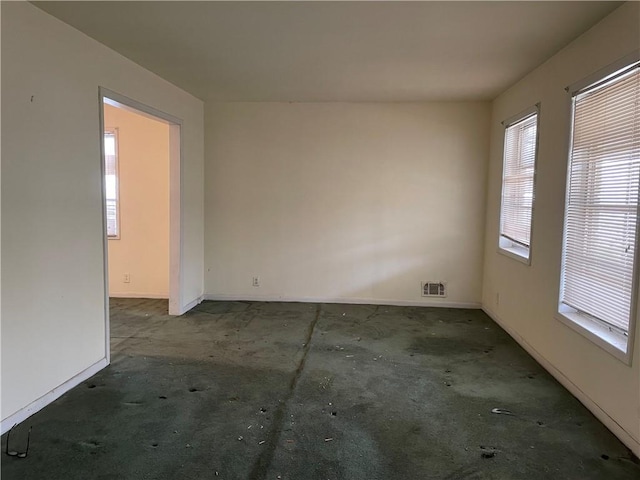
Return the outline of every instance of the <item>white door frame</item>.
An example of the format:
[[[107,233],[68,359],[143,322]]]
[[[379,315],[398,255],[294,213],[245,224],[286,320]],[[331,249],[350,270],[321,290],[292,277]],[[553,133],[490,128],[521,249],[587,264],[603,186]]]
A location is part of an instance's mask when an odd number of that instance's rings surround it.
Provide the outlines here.
[[[181,218],[182,164],[181,160],[183,155],[182,120],[171,115],[103,87],[99,87],[99,109],[100,147],[102,198],[105,198],[104,151],[104,102],[151,118],[169,125],[169,206],[169,311],[170,315],[182,315],[182,291],[181,286],[183,250],[182,227]],[[107,362],[110,362],[110,334],[109,301],[108,252],[106,209],[103,201],[103,238],[105,321],[105,345]]]

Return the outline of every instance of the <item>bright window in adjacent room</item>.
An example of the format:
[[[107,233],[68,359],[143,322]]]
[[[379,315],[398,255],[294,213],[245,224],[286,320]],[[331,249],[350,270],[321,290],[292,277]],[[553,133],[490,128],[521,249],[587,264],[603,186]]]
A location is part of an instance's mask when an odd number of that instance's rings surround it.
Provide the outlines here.
[[[636,272],[640,170],[640,65],[636,63],[612,73],[574,92],[572,98],[573,123],[568,173],[559,313],[562,320],[620,358],[628,358],[629,334],[635,316],[636,302]]]
[[[534,107],[514,118],[504,122],[505,127],[502,188],[500,219],[499,246],[500,251],[526,263],[530,262],[532,215],[535,192],[534,186],[537,149],[538,108]]]
[[[106,129],[104,133],[105,187],[106,216],[107,222],[107,236],[111,239],[118,239],[120,234],[119,227],[119,203],[118,152],[118,141],[116,129]]]

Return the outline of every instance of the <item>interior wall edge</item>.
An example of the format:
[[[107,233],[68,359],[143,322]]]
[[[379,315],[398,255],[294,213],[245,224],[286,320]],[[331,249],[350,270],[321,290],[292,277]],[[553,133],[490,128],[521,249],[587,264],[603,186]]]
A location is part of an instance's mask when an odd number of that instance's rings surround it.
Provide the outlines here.
[[[175,314],[178,315],[182,315],[186,313],[193,308],[199,304],[205,299],[203,294],[202,296],[197,297],[181,306],[181,309]]]

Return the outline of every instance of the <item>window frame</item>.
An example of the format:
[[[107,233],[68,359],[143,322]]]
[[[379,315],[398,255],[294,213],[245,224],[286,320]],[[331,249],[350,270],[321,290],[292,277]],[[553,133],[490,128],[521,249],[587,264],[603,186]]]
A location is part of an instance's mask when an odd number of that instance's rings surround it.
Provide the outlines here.
[[[635,340],[635,333],[637,320],[640,315],[639,291],[640,287],[640,208],[640,201],[636,208],[635,243],[634,261],[631,276],[632,280],[631,297],[629,316],[628,331],[626,335],[616,330],[603,321],[591,316],[587,313],[581,313],[562,302],[565,271],[564,267],[566,254],[567,216],[571,178],[570,174],[572,165],[575,113],[575,104],[574,100],[580,93],[597,85],[608,81],[624,70],[631,68],[640,61],[640,49],[566,88],[570,120],[570,129],[569,133],[566,178],[565,203],[563,215],[563,232],[561,250],[560,279],[558,291],[558,304],[555,317],[566,326],[587,339],[626,365],[631,365]]]
[[[527,265],[531,265],[532,251],[532,243],[534,220],[535,203],[536,197],[536,186],[540,133],[539,129],[540,125],[540,116],[541,104],[538,102],[530,107],[512,116],[501,122],[503,126],[503,136],[502,167],[500,204],[498,221],[497,244],[497,251],[501,254],[518,261]],[[534,115],[536,116],[536,129],[535,148],[533,170],[533,195],[531,209],[531,221],[529,227],[529,233],[530,241],[528,246],[524,246],[502,235],[503,198],[505,185],[506,146],[508,129]]]
[[[115,196],[116,226],[117,235],[109,235],[108,230],[107,198],[106,193],[106,152],[103,152],[103,156],[105,164],[104,167],[105,196],[103,200],[104,202],[106,224],[105,228],[107,228],[106,232],[107,240],[121,240],[120,205],[120,179],[119,156],[119,132],[117,127],[104,127],[103,137],[107,134],[112,134],[115,139],[115,167],[114,165],[116,179]],[[103,140],[103,146],[104,144],[104,138]]]

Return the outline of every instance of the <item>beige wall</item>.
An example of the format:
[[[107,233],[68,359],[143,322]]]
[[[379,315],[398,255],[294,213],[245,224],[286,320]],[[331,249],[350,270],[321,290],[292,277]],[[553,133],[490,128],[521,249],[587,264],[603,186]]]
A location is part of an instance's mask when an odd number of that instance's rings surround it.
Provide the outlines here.
[[[118,239],[109,239],[108,245],[109,277],[109,292],[112,297],[168,298],[169,294],[169,125],[121,108],[105,105],[104,114],[106,128],[116,128],[118,133],[119,192],[119,203],[120,235]],[[130,274],[130,282],[124,282],[124,274]]]
[[[103,234],[99,137],[100,139],[98,89],[102,86],[183,120],[182,208],[183,268],[181,279],[183,306],[202,295],[203,239],[203,106],[202,102],[26,2],[2,2],[2,241],[1,410],[3,430],[11,415],[28,406],[37,407],[42,398],[88,368],[101,364],[106,358],[104,293]]]
[[[352,302],[479,305],[481,295],[485,178],[488,149],[489,103],[380,104],[228,103],[206,105],[205,228],[205,291],[209,298],[318,300]],[[425,280],[448,281],[449,295],[445,300],[420,297],[420,282]],[[260,276],[261,287],[252,287],[252,276]]]
[[[497,98],[493,105],[488,193],[483,294],[483,306],[533,353],[639,455],[640,426],[640,322],[636,323],[635,353],[632,366],[626,365],[556,319],[559,289],[570,115],[570,101],[564,88],[586,77],[640,47],[640,3],[627,3]],[[498,222],[501,188],[503,129],[500,122],[537,102],[541,102],[539,149],[532,243],[532,265],[528,266],[497,253]]]

